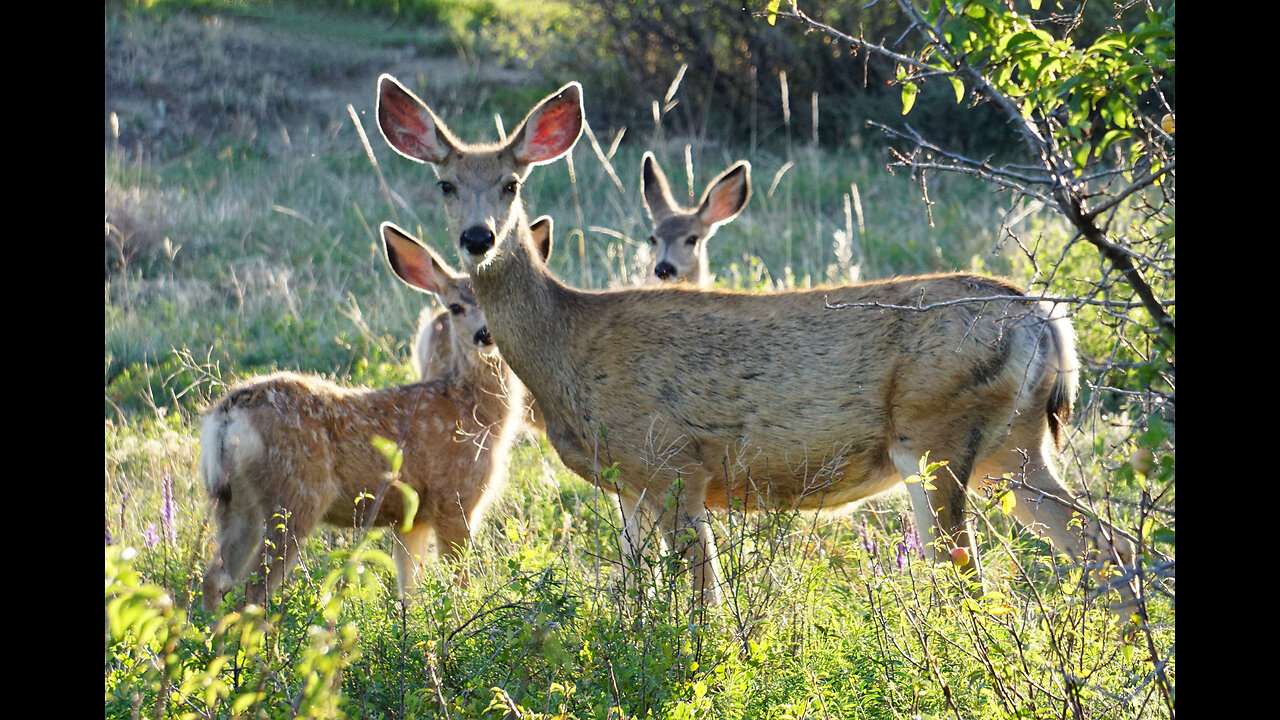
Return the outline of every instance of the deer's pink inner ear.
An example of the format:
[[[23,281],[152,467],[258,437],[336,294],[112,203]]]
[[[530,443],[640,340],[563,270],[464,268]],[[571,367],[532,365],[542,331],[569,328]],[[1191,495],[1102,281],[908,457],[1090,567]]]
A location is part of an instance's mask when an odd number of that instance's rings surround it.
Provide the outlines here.
[[[524,143],[522,162],[532,164],[554,159],[570,149],[578,137],[581,127],[578,103],[566,100],[562,100],[543,108]]]
[[[747,179],[744,172],[736,172],[728,175],[715,185],[706,199],[706,206],[702,213],[704,220],[709,223],[718,223],[735,217],[745,206],[747,198]]]
[[[384,80],[377,110],[379,127],[390,144],[401,153],[418,160],[433,162],[441,160],[447,153],[447,147],[442,145],[433,117],[428,109],[393,83]]]
[[[393,231],[388,231],[385,236],[388,260],[394,271],[403,281],[412,286],[433,293],[438,292],[438,279],[432,258],[412,240]]]

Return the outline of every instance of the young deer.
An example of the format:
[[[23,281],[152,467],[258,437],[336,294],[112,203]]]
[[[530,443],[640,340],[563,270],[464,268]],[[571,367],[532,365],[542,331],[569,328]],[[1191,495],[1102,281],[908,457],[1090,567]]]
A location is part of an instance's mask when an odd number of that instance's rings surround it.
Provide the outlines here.
[[[441,378],[454,371],[458,352],[451,340],[453,317],[466,313],[481,325],[485,324],[482,313],[475,301],[473,290],[468,279],[461,281],[461,294],[465,301],[449,303],[445,309],[433,314],[430,307],[424,308],[421,314],[411,353],[412,364],[417,372],[417,381],[424,382]],[[531,222],[530,229],[535,246],[544,259],[549,256],[552,244],[553,219],[544,215]],[[532,432],[539,433],[546,431],[531,395],[526,394],[527,407],[524,419]]]
[[[1129,558],[1131,546],[1092,526],[1086,536],[1070,526],[1073,512],[1044,496],[1070,497],[1051,467],[1078,385],[1072,325],[1050,303],[1027,297],[1009,281],[969,274],[938,274],[827,288],[762,294],[672,286],[586,291],[564,286],[537,258],[519,191],[532,167],[554,161],[572,149],[584,126],[580,84],[571,83],[540,101],[505,142],[471,146],[458,140],[426,105],[391,76],[379,80],[377,115],[382,135],[397,152],[434,167],[449,223],[458,230],[461,261],[470,272],[496,344],[541,407],[548,437],[567,467],[587,479],[602,477],[601,467],[616,469],[625,520],[622,543],[635,554],[642,529],[655,524],[691,565],[695,590],[706,603],[719,601],[714,542],[703,510],[741,501],[748,507],[834,508],[892,488],[917,471],[921,456],[949,462],[929,490],[918,481],[908,485],[923,539],[944,538],[968,551],[963,568],[979,571],[965,509],[965,487],[1010,472],[1016,480],[1016,517],[1066,551],[1085,554],[1090,540],[1115,561]],[[948,559],[947,547],[930,547],[931,558]]]
[[[457,560],[488,504],[505,486],[509,448],[524,407],[524,389],[497,353],[467,277],[455,274],[437,255],[393,225],[385,222],[381,229],[387,260],[397,277],[415,289],[434,294],[453,312],[447,333],[438,337],[436,345],[448,345],[452,366],[436,380],[384,389],[350,389],[315,376],[280,372],[237,384],[203,417],[201,472],[215,507],[218,545],[204,578],[204,607],[213,612],[227,591],[265,563],[265,575],[249,583],[246,600],[260,605],[279,587],[314,527],[321,521],[341,526],[397,524],[394,548],[400,597],[415,583],[421,562],[428,556],[433,530],[443,557]],[[388,487],[389,463],[370,441],[377,435],[395,441],[405,456],[398,479],[417,492],[420,503],[410,531],[399,529],[406,508],[401,494]]]
[[[719,227],[737,218],[750,197],[750,164],[746,161],[739,161],[722,172],[708,184],[697,207],[692,209],[686,208],[675,201],[664,173],[651,152],[643,155],[641,187],[645,208],[653,226],[649,241],[653,257],[646,282],[675,282],[686,280],[698,287],[708,287],[712,279],[708,264],[707,242]]]

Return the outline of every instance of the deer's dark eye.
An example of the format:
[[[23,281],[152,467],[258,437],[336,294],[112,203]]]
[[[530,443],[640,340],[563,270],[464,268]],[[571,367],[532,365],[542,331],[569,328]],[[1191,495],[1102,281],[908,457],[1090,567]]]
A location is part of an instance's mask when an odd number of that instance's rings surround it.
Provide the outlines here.
[[[464,312],[464,308],[459,304],[455,303],[449,305],[448,309],[452,315],[460,315]]]
[[[444,195],[450,195],[454,193],[456,189],[454,185],[447,181],[439,181],[438,186]]]
[[[656,237],[656,236],[651,235],[648,239],[650,245],[656,245],[658,241]]]
[[[510,194],[514,194],[518,192],[520,186],[518,181],[513,180],[506,183],[503,188],[504,192]]]
[[[686,240],[686,245],[690,246],[694,246],[698,240],[698,236],[694,235],[690,235]]]

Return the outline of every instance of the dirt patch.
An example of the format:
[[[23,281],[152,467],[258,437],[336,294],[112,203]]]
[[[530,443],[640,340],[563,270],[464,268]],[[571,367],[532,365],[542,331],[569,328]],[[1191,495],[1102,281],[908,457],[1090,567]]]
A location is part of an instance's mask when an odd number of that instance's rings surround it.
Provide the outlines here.
[[[144,152],[151,161],[163,162],[195,150],[215,150],[229,142],[241,142],[270,151],[303,135],[325,136],[335,124],[348,123],[347,104],[364,113],[372,109],[377,75],[387,71],[405,79],[429,77],[433,88],[454,88],[477,82],[515,85],[524,81],[526,74],[469,59],[441,44],[444,30],[427,27],[381,32],[390,21],[316,13],[293,18],[177,13],[163,19],[125,14],[108,8],[106,21],[104,122],[107,142],[131,153]]]

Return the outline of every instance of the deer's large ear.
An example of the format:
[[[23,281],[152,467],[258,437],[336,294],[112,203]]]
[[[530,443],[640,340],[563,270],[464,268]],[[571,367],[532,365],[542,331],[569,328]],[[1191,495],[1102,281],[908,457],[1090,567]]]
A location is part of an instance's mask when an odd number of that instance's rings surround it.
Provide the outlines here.
[[[438,295],[443,294],[446,284],[455,280],[457,275],[436,253],[413,238],[406,232],[390,222],[383,222],[379,228],[384,242],[385,256],[392,270],[399,279],[413,288]]]
[[[699,205],[698,213],[701,220],[709,226],[725,223],[735,218],[744,208],[750,196],[750,164],[746,161],[739,161],[716,177],[710,184]]]
[[[645,151],[642,162],[642,181],[641,185],[642,195],[646,211],[651,221],[656,223],[676,210],[676,204],[670,190],[668,181],[652,152]]]
[[[544,164],[554,161],[572,149],[581,134],[584,124],[581,84],[572,82],[542,100],[528,115],[513,135],[509,146],[519,164],[529,166]]]
[[[390,75],[384,74],[379,77],[376,115],[379,129],[390,146],[404,156],[422,162],[437,164],[443,161],[457,144],[446,127],[425,103]]]
[[[539,217],[530,223],[530,228],[534,244],[542,261],[546,263],[553,247],[553,220],[550,216],[544,215]]]

